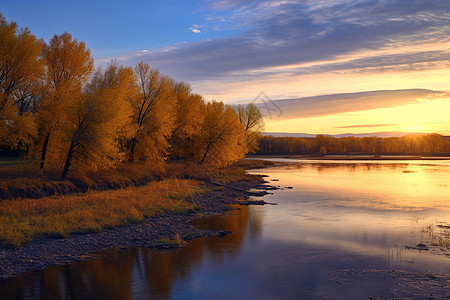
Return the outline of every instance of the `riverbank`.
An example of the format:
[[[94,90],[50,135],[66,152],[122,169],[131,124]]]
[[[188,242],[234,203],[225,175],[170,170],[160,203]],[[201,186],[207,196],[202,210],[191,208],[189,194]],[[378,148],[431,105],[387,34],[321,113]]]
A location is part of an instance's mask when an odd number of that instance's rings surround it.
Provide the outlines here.
[[[379,161],[388,160],[386,161],[393,160],[450,160],[450,154],[446,153],[445,155],[410,155],[398,154],[386,155],[364,154],[328,154],[323,155],[295,154],[278,154],[270,155],[266,154],[256,155],[248,155],[247,158],[252,160],[267,159],[276,159],[280,158],[287,159],[294,159],[317,160],[341,160],[345,161],[347,160],[351,161],[356,160],[381,160]]]
[[[128,224],[126,226],[107,229],[97,233],[73,234],[65,238],[52,238],[48,237],[34,240],[21,248],[15,249],[4,247],[0,249],[0,278],[5,279],[17,276],[27,272],[34,271],[54,266],[68,264],[97,256],[96,252],[110,248],[118,248],[122,249],[137,247],[164,248],[176,247],[187,245],[190,239],[215,235],[222,236],[230,233],[221,231],[196,231],[190,222],[193,218],[221,213],[231,210],[230,204],[238,204],[247,205],[256,203],[240,202],[235,199],[247,199],[252,195],[263,195],[265,191],[253,193],[247,191],[251,189],[267,189],[261,176],[247,175],[244,179],[240,179],[233,182],[229,182],[224,186],[217,183],[203,183],[203,188],[209,191],[184,199],[196,208],[180,211],[166,211],[162,214],[144,218],[140,223]]]

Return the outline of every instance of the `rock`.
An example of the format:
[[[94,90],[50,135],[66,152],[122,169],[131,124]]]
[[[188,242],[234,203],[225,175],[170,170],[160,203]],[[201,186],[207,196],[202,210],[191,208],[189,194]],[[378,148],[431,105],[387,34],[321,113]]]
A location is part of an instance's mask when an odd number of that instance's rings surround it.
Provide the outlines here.
[[[417,250],[424,251],[428,251],[429,249],[427,245],[423,244],[418,244],[415,246],[410,246],[406,245],[405,248],[406,249]]]
[[[222,230],[218,232],[217,236],[222,237],[223,237],[233,232],[230,231]]]
[[[241,205],[268,205],[266,204],[273,205],[278,205],[275,203],[271,203],[261,200],[238,200],[234,203]]]
[[[424,244],[417,244],[415,248],[418,250],[425,250],[425,251],[429,250],[428,246]]]

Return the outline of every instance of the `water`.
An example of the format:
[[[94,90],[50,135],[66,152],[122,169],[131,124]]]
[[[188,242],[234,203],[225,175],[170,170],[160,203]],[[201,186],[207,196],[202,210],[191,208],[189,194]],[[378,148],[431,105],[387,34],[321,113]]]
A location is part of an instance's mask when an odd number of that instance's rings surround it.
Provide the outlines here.
[[[431,245],[450,224],[450,161],[336,161],[290,160],[291,165],[251,171],[268,175],[270,182],[283,188],[263,197],[266,202],[277,202],[277,206],[259,206],[243,207],[229,215],[196,220],[195,225],[199,227],[234,231],[229,236],[194,240],[191,246],[181,249],[164,251],[139,248],[121,251],[113,250],[103,252],[104,257],[32,273],[0,283],[0,298],[41,299],[67,298],[76,299],[140,299],[153,298],[200,299],[355,299],[407,297],[424,298],[450,296],[450,249]],[[415,246],[420,243],[429,245],[430,251],[406,249],[404,245]]]

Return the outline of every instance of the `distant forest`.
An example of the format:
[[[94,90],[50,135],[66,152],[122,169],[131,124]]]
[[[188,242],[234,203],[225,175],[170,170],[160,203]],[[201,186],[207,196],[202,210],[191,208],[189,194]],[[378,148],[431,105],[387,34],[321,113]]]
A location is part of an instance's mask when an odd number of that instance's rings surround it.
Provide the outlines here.
[[[200,164],[227,165],[243,157],[247,153],[257,150],[257,140],[264,127],[262,115],[255,105],[231,106],[218,102],[206,102],[201,95],[194,93],[188,83],[175,81],[144,62],[137,63],[133,68],[119,65],[114,62],[103,68],[94,69],[94,61],[85,43],[78,41],[68,33],[53,36],[48,43],[36,38],[28,28],[18,28],[16,23],[8,21],[0,14],[0,157],[11,156],[26,158],[35,162],[44,174],[48,170],[58,170],[62,180],[70,173],[114,167],[124,163],[142,163],[155,168],[163,168],[167,159],[182,159]]]
[[[336,138],[322,135],[318,135],[314,138],[281,137],[265,136],[259,139],[258,144],[259,150],[255,153],[260,154],[280,154],[295,153],[299,154],[356,153],[386,154],[405,153],[409,154],[426,153],[435,153],[450,152],[450,138],[435,133],[424,135],[413,134],[400,137],[381,138],[377,137],[365,137],[361,138],[349,137]]]

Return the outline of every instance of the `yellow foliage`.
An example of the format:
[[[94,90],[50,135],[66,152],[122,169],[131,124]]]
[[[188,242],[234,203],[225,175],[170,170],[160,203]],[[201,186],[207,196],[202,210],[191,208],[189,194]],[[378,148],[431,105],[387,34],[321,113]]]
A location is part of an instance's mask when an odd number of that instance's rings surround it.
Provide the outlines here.
[[[117,140],[119,133],[123,133],[123,129],[128,125],[132,111],[130,104],[127,100],[127,91],[132,75],[132,69],[111,64],[104,71],[100,69],[95,72],[83,95],[69,106],[67,116],[68,122],[62,126],[63,140],[70,145],[67,151],[63,172],[61,177],[64,178],[72,165],[75,167],[80,166],[84,168],[96,169],[98,167],[110,167],[122,161],[122,154],[117,146]]]
[[[30,114],[24,115],[18,112],[17,107],[13,106],[22,98],[22,91],[29,89],[37,80],[43,71],[43,66],[42,61],[39,57],[42,47],[42,40],[37,40],[35,36],[31,34],[28,28],[23,29],[19,29],[15,22],[8,23],[0,13],[0,122],[0,146],[6,146],[13,149],[21,147],[27,148],[32,144],[32,140],[36,134],[36,130],[33,118]]]
[[[255,104],[251,103],[247,105],[240,105],[232,106],[238,116],[240,122],[244,128],[247,133],[247,147],[249,152],[253,153],[259,150],[258,141],[262,135],[261,136],[261,132],[264,131],[264,122],[263,117],[260,111]]]
[[[152,69],[148,63],[140,62],[134,67],[135,77],[134,88],[129,90],[129,99],[133,108],[133,123],[137,129],[135,136],[130,140],[129,161],[132,162],[136,159],[149,163],[161,166],[166,158],[169,145],[168,140],[173,132],[175,117],[175,95],[172,88],[173,81],[168,77],[161,75],[157,69]]]
[[[44,46],[42,55],[45,63],[44,85],[42,89],[42,100],[38,112],[38,118],[40,125],[42,150],[41,163],[41,168],[43,168],[47,153],[47,149],[50,149],[49,153],[57,155],[49,158],[54,161],[61,161],[64,145],[60,138],[62,126],[66,125],[69,121],[67,118],[68,109],[80,98],[82,84],[85,83],[93,69],[93,60],[90,55],[90,51],[83,42],[79,42],[66,32],[60,35],[54,35],[49,44]],[[56,137],[52,136],[56,133]]]
[[[171,146],[170,152],[172,157],[186,157],[186,151],[189,147],[189,140],[200,128],[204,118],[202,112],[202,108],[204,105],[204,101],[202,96],[191,92],[190,85],[181,82],[174,84],[174,90],[176,97],[176,111],[175,126],[170,140]]]
[[[201,164],[205,163],[217,166],[226,166],[245,156],[247,152],[247,135],[245,130],[239,121],[238,117],[231,107],[223,104],[222,102],[212,102],[204,105],[204,120],[201,128],[198,134],[193,137],[191,145],[193,160]]]
[[[0,14],[0,146],[21,150],[29,155],[35,154],[40,163],[40,170],[49,173],[62,168],[62,179],[71,170],[83,168],[88,171],[115,166],[126,160],[130,162],[139,161],[163,172],[167,157],[192,159],[201,164],[227,165],[244,156],[248,149],[256,150],[256,141],[263,126],[261,114],[254,104],[239,108],[235,111],[230,107],[218,102],[206,104],[201,96],[192,92],[188,83],[178,82],[154,69],[148,63],[140,62],[133,69],[121,67],[113,64],[92,74],[94,64],[90,51],[83,42],[79,42],[66,32],[52,37],[48,43],[36,39],[28,29],[18,29],[17,24],[7,22]]]

